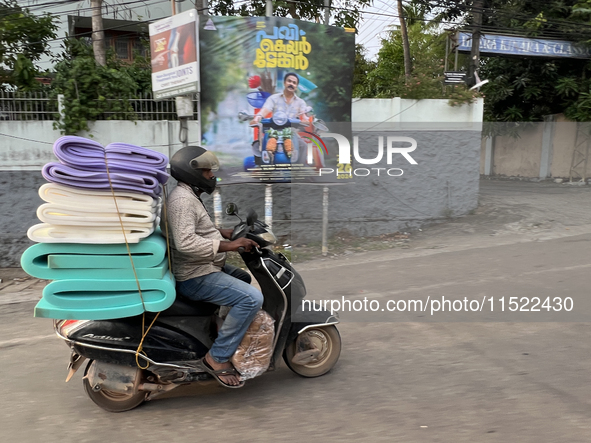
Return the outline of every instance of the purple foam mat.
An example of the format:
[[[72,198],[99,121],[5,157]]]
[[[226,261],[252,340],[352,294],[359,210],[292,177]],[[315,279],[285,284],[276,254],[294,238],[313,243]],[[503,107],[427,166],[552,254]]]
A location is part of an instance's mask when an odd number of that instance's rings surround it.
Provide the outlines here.
[[[135,173],[154,175],[160,183],[165,183],[170,176],[166,173],[166,167],[168,163],[168,157],[158,152],[135,145],[124,143],[112,143],[105,147],[95,141],[76,136],[63,136],[54,143],[53,150],[57,158],[65,165],[87,171],[106,171],[107,162],[110,172]]]
[[[42,170],[43,177],[50,182],[57,183],[83,189],[104,190],[108,190],[112,188],[109,182],[109,177],[106,172],[83,170],[56,162],[46,163]],[[125,173],[110,171],[110,176],[111,182],[115,191],[126,191],[139,192],[156,198],[161,192],[160,184],[155,176],[131,172]]]

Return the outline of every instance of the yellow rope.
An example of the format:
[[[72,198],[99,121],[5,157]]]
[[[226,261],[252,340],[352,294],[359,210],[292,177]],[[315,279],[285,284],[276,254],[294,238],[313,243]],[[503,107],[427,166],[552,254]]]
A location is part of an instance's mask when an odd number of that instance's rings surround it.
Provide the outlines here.
[[[169,235],[168,223],[167,204],[167,187],[165,184],[163,187],[163,213],[165,228],[165,233],[167,249],[168,261],[169,266],[169,270],[171,277],[173,276],[172,259],[172,251],[170,246]]]
[[[139,362],[139,355],[140,353],[147,357],[147,354],[142,349],[143,343],[147,335],[160,313],[159,311],[147,329],[144,333],[145,325],[145,318],[146,308],[141,288],[140,282],[138,277],[125,231],[124,225],[122,220],[110,175],[108,164],[107,154],[105,151],[105,159],[106,171],[108,180],[118,216],[127,250],[138,289],[139,294],[143,308],[142,319],[142,337],[135,354],[136,362],[137,366],[141,369],[146,369],[149,367],[149,363],[144,367],[141,366]]]

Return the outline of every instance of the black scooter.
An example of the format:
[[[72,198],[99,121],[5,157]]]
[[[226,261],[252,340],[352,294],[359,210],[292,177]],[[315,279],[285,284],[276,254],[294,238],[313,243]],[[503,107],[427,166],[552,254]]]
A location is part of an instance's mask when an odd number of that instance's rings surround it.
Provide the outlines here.
[[[86,359],[90,360],[86,367],[83,383],[86,392],[96,404],[107,411],[118,412],[130,410],[155,397],[185,384],[207,380],[212,377],[201,361],[217,336],[216,313],[219,307],[210,303],[189,301],[177,295],[174,304],[159,315],[142,343],[143,353],[136,353],[142,339],[142,316],[100,321],[80,320],[56,320],[53,325],[57,335],[66,341],[72,351],[66,381],[70,380]],[[263,309],[274,319],[275,330],[272,359],[268,370],[275,370],[281,355],[292,371],[304,377],[318,377],[328,372],[337,363],[341,349],[341,340],[337,328],[338,319],[328,311],[301,312],[301,305],[307,291],[302,278],[283,254],[276,254],[269,248],[276,240],[268,226],[257,219],[256,213],[249,211],[246,221],[242,221],[233,229],[232,240],[243,237],[254,240],[259,246],[250,252],[240,251],[241,257],[261,287],[264,298]],[[226,214],[238,216],[236,204],[231,203],[226,206]],[[144,328],[152,322],[156,314],[146,313]],[[296,322],[292,320],[292,305],[298,309],[294,313]]]

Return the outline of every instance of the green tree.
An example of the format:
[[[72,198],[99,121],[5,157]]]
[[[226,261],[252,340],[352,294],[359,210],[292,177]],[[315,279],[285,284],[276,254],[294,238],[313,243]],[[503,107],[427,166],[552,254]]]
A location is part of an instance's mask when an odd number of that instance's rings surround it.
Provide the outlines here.
[[[42,85],[34,79],[40,74],[40,69],[36,64],[43,55],[51,55],[49,49],[48,42],[56,37],[56,17],[46,14],[37,16],[17,4],[16,0],[0,0],[0,75],[5,88],[18,89],[24,91],[38,89]]]
[[[318,20],[323,23],[324,11],[324,0],[307,0],[297,1],[282,0],[273,2],[275,16],[292,18],[313,21]],[[331,11],[331,16],[336,26],[341,26],[355,28],[359,22],[363,8],[372,4],[373,0],[332,0],[330,3]],[[210,3],[210,11],[216,14],[234,16],[238,15],[247,16],[264,16],[266,0],[252,0],[245,2],[236,2],[229,0],[213,0],[208,3]]]
[[[361,44],[356,44],[355,49],[355,60],[353,80],[353,89],[352,91],[353,97],[367,97],[370,84],[368,80],[368,76],[376,67],[376,62],[367,59],[365,48]]]
[[[588,121],[591,117],[591,103],[589,99],[591,84],[588,78],[591,65],[588,60],[570,59],[556,59],[489,57],[483,59],[480,75],[492,81],[483,88],[487,98],[485,102],[485,117],[487,121],[541,121],[545,115],[561,113],[576,121]],[[485,15],[486,30],[490,27],[503,28],[505,33],[511,32],[527,36],[569,40],[583,45],[591,43],[591,1],[551,1],[549,2],[512,2],[509,7],[493,2],[496,9]]]
[[[88,123],[95,120],[103,114],[109,119],[134,120],[136,116],[132,107],[127,99],[131,96],[135,96],[138,92],[147,92],[151,90],[150,72],[150,61],[144,57],[135,57],[133,64],[124,64],[119,61],[112,52],[108,53],[106,66],[97,65],[91,46],[83,41],[75,39],[68,39],[65,44],[65,49],[55,67],[55,79],[52,84],[53,95],[64,94],[64,117],[55,124],[64,134],[72,134],[89,129]]]
[[[482,56],[479,69],[480,77],[491,81],[481,89],[485,97],[485,121],[497,122],[541,121],[546,114],[562,113],[575,121],[588,121],[591,117],[591,84],[589,73],[591,66],[588,60],[570,59],[552,59],[533,57]],[[486,0],[482,20],[482,32],[521,35],[526,37],[568,40],[584,45],[591,45],[591,0],[554,0],[541,2],[513,0]],[[429,12],[437,11],[449,18],[463,19],[463,23],[470,23],[472,14],[472,1],[434,0],[424,0]]]
[[[450,105],[457,105],[472,101],[475,97],[480,96],[478,92],[470,91],[463,85],[443,88],[444,70],[445,44],[446,33],[440,31],[438,27],[432,22],[423,20],[419,11],[415,9],[409,14],[409,21],[408,32],[413,70],[410,80],[405,78],[403,47],[402,39],[398,27],[390,30],[386,39],[382,40],[382,45],[378,55],[378,60],[365,78],[357,77],[354,86],[354,91],[361,97],[373,97],[384,98],[399,97],[413,99],[427,99],[446,98],[450,99]],[[364,60],[358,57],[357,61],[363,70]]]

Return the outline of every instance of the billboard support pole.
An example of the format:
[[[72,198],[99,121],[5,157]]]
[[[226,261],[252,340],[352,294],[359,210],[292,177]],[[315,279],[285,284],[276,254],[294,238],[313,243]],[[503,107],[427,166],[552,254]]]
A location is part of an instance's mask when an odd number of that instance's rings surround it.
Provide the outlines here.
[[[323,186],[323,206],[322,229],[322,256],[327,256],[328,250],[327,239],[328,223],[329,191],[328,186]]]
[[[328,186],[323,186],[323,204],[322,227],[322,255],[327,257],[328,249],[327,240],[328,224],[328,200],[329,190]],[[329,26],[330,10],[330,0],[324,0],[325,10],[325,25]]]
[[[272,185],[268,183],[265,187],[265,223],[270,227],[272,227],[273,213],[273,202]],[[266,0],[266,17],[273,17],[273,5],[272,0]]]
[[[219,229],[223,227],[222,218],[222,199],[220,193],[217,188],[213,193],[214,218],[215,227]]]
[[[265,188],[265,222],[271,229],[272,225],[273,199],[272,189],[272,185],[267,184]]]

